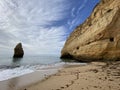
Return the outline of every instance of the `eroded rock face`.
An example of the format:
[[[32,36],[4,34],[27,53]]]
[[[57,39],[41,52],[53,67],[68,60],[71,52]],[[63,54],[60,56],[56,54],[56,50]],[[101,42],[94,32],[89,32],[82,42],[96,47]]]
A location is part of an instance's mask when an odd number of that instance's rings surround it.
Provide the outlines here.
[[[97,5],[93,11],[93,12],[89,18],[81,25],[76,28],[71,34],[67,40],[61,52],[61,58],[64,58],[71,57],[78,60],[83,61],[103,60],[120,60],[120,0],[101,0],[101,2]]]
[[[24,53],[22,46],[21,42],[20,44],[19,42],[14,49],[14,56],[12,57],[16,58],[20,58],[23,57]]]

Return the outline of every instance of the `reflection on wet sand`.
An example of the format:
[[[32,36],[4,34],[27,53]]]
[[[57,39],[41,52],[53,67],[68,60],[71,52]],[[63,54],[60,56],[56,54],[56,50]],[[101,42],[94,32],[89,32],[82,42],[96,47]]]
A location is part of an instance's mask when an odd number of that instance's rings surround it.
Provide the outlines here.
[[[18,88],[19,78],[15,78],[8,80],[0,81],[0,90],[17,90]],[[14,58],[12,59],[11,68],[13,68],[20,67],[21,63],[20,63],[22,59],[23,58]]]
[[[2,81],[0,81],[0,90],[17,90],[18,88],[19,78],[13,78],[13,79]]]
[[[14,79],[10,79],[8,83],[8,90],[16,90],[17,89],[17,85],[19,81],[18,78],[12,78]],[[13,58],[12,62],[13,60],[12,65],[13,68],[18,67],[20,67],[21,63],[20,65],[21,58]]]
[[[7,90],[16,90],[17,89],[17,85],[19,81],[18,78],[14,78],[12,79],[11,79],[8,81]],[[20,65],[21,59],[22,58],[13,58],[11,65],[13,67],[11,68],[20,67],[21,63]]]
[[[17,90],[17,87],[19,80],[16,78],[9,80],[8,85],[8,89],[6,90]]]

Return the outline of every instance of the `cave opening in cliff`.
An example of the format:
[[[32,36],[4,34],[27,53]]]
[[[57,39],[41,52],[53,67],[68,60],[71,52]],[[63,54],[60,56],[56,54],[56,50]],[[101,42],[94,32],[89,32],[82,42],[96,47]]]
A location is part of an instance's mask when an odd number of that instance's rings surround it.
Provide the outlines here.
[[[108,12],[108,13],[112,11],[112,9],[110,9],[106,11]]]
[[[112,38],[111,36],[110,41],[113,42],[114,40],[113,36]]]
[[[68,53],[63,55],[59,58],[64,59],[72,59],[74,57]]]
[[[79,46],[75,48],[78,50],[79,48]]]

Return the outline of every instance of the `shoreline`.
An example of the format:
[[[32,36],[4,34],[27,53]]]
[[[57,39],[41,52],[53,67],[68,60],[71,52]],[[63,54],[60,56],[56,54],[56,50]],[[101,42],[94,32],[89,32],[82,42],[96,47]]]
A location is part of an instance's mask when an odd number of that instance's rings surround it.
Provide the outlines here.
[[[31,72],[31,73],[16,77],[6,80],[2,81],[0,81],[0,88],[4,90],[17,90],[24,87],[34,84],[47,78],[48,78],[48,76],[52,75],[58,72],[59,69],[50,69],[46,70],[40,70],[33,72]]]
[[[108,63],[104,62],[92,62],[85,65],[86,64],[76,65],[67,65],[60,69],[51,69],[39,71],[35,71],[35,72],[18,77],[4,81],[0,82],[0,88],[2,88],[2,90],[120,90],[120,61],[116,62],[112,62]],[[41,72],[43,71],[43,73]],[[51,72],[50,74],[50,70]]]
[[[66,63],[62,64],[64,63],[60,63],[58,64],[54,64],[51,66],[52,65],[48,66],[48,65],[44,68],[40,69],[32,70],[33,71],[22,75],[17,75],[19,76],[9,78],[5,80],[4,79],[1,81],[0,82],[0,88],[2,88],[4,90],[17,90],[24,87],[29,86],[36,83],[43,81],[47,79],[51,76],[57,73],[62,69],[69,66],[83,65],[85,64],[77,63]]]

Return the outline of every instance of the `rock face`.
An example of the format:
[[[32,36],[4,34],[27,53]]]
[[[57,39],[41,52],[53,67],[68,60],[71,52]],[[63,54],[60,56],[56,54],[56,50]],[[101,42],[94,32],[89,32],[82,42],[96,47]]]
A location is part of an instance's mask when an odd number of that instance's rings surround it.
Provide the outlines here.
[[[24,53],[22,46],[21,42],[20,44],[19,42],[14,49],[14,56],[12,57],[16,58],[20,58],[23,57]]]
[[[101,2],[94,8],[93,12],[89,18],[81,25],[76,28],[71,34],[67,40],[61,52],[61,58],[72,58],[76,59],[80,61],[84,61],[103,60],[120,60],[120,0],[101,0]]]

